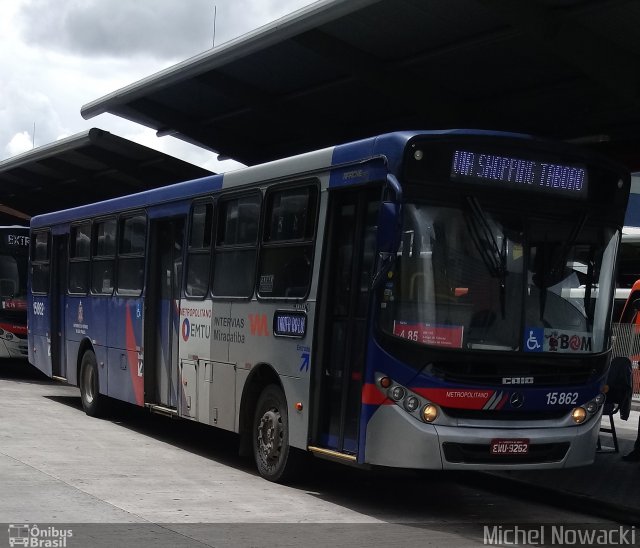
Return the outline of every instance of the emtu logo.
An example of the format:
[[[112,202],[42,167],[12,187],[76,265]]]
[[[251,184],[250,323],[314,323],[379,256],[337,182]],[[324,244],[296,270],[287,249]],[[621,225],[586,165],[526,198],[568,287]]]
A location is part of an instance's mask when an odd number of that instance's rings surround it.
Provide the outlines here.
[[[188,341],[190,334],[190,323],[188,319],[189,318],[184,318],[182,325],[182,337],[185,342]]]
[[[267,314],[250,314],[249,317],[251,335],[258,336],[268,336],[267,318]]]

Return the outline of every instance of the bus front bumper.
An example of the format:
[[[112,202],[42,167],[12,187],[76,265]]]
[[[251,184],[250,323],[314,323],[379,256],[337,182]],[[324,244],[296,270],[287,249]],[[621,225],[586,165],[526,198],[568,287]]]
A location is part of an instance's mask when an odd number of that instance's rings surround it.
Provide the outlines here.
[[[20,339],[14,336],[14,339],[10,341],[0,338],[0,358],[22,358],[26,359],[28,356],[28,346],[27,339]]]
[[[548,426],[548,421],[541,427],[488,426],[441,426],[420,422],[395,405],[384,405],[377,409],[367,426],[366,437],[365,462],[374,465],[422,469],[481,470],[547,469],[584,466],[593,463],[600,425],[600,414],[580,426]],[[493,456],[490,452],[491,440],[516,440],[529,439],[529,449],[527,454]]]

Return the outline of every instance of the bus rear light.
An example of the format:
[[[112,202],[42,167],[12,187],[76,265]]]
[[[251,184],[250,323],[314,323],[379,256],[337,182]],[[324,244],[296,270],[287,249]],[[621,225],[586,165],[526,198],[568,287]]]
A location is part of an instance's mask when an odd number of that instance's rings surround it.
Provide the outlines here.
[[[422,417],[424,421],[428,423],[432,423],[437,418],[438,414],[438,407],[435,405],[430,403],[425,406],[422,411]]]

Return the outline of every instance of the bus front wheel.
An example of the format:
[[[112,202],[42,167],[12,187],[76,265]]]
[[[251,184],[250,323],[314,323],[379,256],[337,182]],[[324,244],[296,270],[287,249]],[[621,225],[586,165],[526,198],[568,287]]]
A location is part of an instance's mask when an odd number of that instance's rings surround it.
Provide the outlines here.
[[[253,429],[253,446],[254,458],[260,475],[268,480],[276,482],[283,482],[291,480],[298,474],[302,457],[297,450],[289,445],[289,433],[286,400],[283,392],[278,386],[271,384],[264,389],[259,397],[254,418]]]
[[[105,396],[101,395],[99,391],[99,381],[97,361],[93,351],[89,350],[83,354],[80,370],[80,380],[79,384],[83,409],[87,415],[95,417],[101,416],[104,412],[105,408]]]

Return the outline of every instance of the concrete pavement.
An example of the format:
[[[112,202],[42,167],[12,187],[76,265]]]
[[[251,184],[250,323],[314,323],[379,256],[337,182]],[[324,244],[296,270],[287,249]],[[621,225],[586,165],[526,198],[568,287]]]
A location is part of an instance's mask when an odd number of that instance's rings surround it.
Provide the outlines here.
[[[307,480],[293,487],[269,483],[258,476],[251,461],[237,458],[237,437],[202,425],[155,416],[127,405],[117,409],[108,421],[87,417],[81,409],[78,390],[38,376],[0,375],[0,523],[72,524],[77,534],[92,537],[91,546],[135,545],[140,546],[264,546],[295,545],[334,546],[347,543],[351,546],[393,545],[400,537],[404,543],[421,545],[426,537],[436,546],[482,546],[481,523],[553,523],[610,525],[594,510],[605,509],[605,519],[630,522],[638,512],[638,495],[634,491],[640,467],[620,461],[620,455],[599,454],[592,468],[501,475],[391,472],[367,473],[313,460]],[[637,431],[638,411],[634,411],[629,422],[616,421],[623,451],[629,449]],[[569,510],[549,506],[563,496],[581,502]],[[0,547],[6,535],[0,530]],[[530,496],[536,488],[542,496]],[[610,438],[603,433],[605,446]]]
[[[637,435],[640,412],[635,403],[628,421],[622,421],[618,414],[613,415],[620,449],[619,453],[612,452],[613,448],[612,435],[603,432],[600,436],[603,451],[597,453],[594,464],[588,467],[530,472],[520,471],[501,472],[494,475],[517,483],[530,490],[537,490],[543,499],[545,494],[551,499],[560,497],[573,508],[581,508],[590,513],[618,521],[640,526],[640,462],[633,463],[622,461],[621,457],[632,449]],[[609,427],[609,417],[603,417],[602,426]]]

